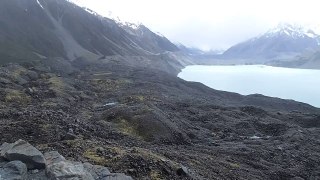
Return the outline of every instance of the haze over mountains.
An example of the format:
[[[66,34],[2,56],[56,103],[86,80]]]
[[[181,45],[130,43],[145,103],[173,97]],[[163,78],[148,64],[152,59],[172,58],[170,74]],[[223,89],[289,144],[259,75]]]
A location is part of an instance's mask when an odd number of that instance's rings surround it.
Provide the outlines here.
[[[209,64],[264,64],[277,66],[301,68],[311,68],[315,69],[319,68],[319,61],[318,55],[320,51],[320,36],[317,31],[310,28],[295,24],[281,23],[276,27],[258,36],[237,44],[233,46],[221,53],[220,51],[205,51],[195,48],[190,48],[183,46],[178,46],[183,51],[195,57],[195,58],[198,63]]]

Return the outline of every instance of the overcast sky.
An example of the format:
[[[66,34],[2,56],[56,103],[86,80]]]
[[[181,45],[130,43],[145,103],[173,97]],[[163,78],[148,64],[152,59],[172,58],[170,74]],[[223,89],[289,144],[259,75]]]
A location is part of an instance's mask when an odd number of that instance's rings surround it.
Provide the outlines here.
[[[275,26],[281,22],[297,23],[301,24],[316,25],[320,23],[319,17],[320,17],[319,0],[72,0],[81,6],[85,6],[105,16],[109,16],[110,12],[121,19],[130,22],[140,22],[148,27],[155,32],[159,32],[174,42],[180,42],[188,46],[197,47],[203,49],[225,49],[239,42],[243,41],[260,34]]]

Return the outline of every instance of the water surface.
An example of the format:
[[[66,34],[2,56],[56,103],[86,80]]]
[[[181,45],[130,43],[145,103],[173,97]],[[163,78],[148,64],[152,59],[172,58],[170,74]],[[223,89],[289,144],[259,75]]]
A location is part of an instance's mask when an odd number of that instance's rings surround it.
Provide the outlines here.
[[[276,67],[261,65],[249,65],[227,66],[206,66],[197,65],[193,66],[188,66],[177,76],[185,80],[190,81],[200,82],[214,89],[239,93],[244,95],[255,94],[262,94],[268,96],[277,97],[285,99],[290,99],[310,104],[317,107],[320,107],[320,70],[300,69],[296,69]]]

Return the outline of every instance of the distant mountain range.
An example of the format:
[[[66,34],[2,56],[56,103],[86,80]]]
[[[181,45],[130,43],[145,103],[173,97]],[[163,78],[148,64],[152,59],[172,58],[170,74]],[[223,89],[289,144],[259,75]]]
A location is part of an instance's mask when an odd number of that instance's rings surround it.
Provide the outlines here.
[[[285,24],[283,23],[277,27],[259,36],[233,46],[223,53],[223,58],[230,59],[244,59],[253,60],[256,62],[266,62],[271,60],[286,59],[294,57],[303,53],[313,51],[320,48],[320,36],[312,30],[298,25]]]
[[[140,25],[120,24],[114,20],[103,17],[88,9],[82,8],[66,0],[0,0],[0,63],[26,61],[49,57],[61,57],[65,59],[72,60],[82,57],[95,58],[112,55],[153,55],[163,53],[168,51],[171,52],[178,51],[178,48],[166,38],[150,31],[147,27]]]

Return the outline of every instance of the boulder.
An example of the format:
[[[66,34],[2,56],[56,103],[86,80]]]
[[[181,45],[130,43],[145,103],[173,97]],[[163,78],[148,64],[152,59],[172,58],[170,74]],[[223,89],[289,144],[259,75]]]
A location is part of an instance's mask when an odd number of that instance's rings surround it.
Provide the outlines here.
[[[76,135],[72,133],[68,132],[63,138],[63,140],[73,140],[77,139],[77,135]]]
[[[66,159],[56,151],[51,151],[53,152],[48,152],[44,154],[44,157],[46,161],[46,165],[49,166],[55,163],[61,162],[62,161],[66,161]]]
[[[89,180],[132,180],[132,178],[123,174],[111,173],[110,172],[106,167],[95,165],[93,165],[89,163],[85,163],[83,164],[79,162],[74,162],[68,161],[56,151],[52,151],[54,152],[45,153],[44,157],[45,157],[47,164],[46,173],[49,179],[51,179],[55,180],[69,178]]]
[[[103,179],[105,177],[109,176],[111,174],[109,170],[105,167],[96,165],[93,165],[89,163],[84,163],[84,168],[91,174],[94,179]]]
[[[90,173],[86,171],[82,163],[78,162],[64,161],[59,161],[61,162],[57,162],[50,164],[48,164],[46,169],[46,173],[49,179],[55,180],[66,179],[73,179],[90,180],[94,180],[94,179]]]
[[[26,164],[28,169],[44,169],[45,167],[45,160],[43,154],[38,150],[34,147],[25,141],[21,140],[19,140],[16,142],[11,144],[5,143],[1,146],[0,151],[2,157],[9,161],[13,161],[17,160],[21,161]]]
[[[19,161],[13,161],[8,163],[2,168],[0,168],[0,180],[25,180],[27,175],[27,167],[23,162]]]
[[[185,166],[181,166],[181,167],[177,169],[177,175],[182,176],[189,176],[189,172],[187,168]]]
[[[68,161],[61,155],[56,151],[49,152],[42,155],[36,148],[32,146],[28,143],[22,140],[10,144],[5,142],[0,148],[0,160],[3,158],[0,162],[0,180],[23,180],[28,179],[43,180],[47,179],[54,180],[70,179],[71,180],[132,180],[132,178],[124,174],[118,173],[111,173],[106,167],[85,163]],[[12,161],[8,163],[6,161]],[[30,170],[28,173],[28,169]]]
[[[113,173],[109,175],[108,176],[101,179],[102,180],[134,180],[129,176],[124,175],[126,174],[120,173]]]

